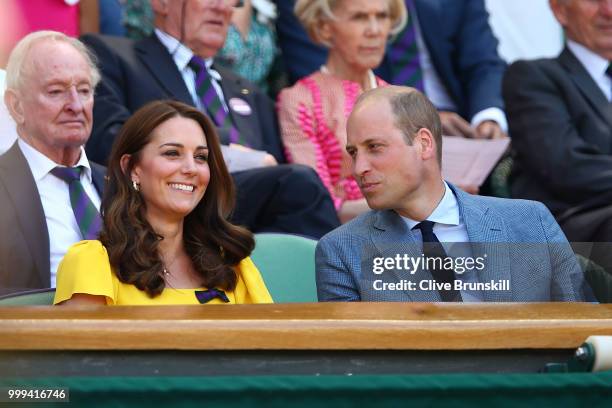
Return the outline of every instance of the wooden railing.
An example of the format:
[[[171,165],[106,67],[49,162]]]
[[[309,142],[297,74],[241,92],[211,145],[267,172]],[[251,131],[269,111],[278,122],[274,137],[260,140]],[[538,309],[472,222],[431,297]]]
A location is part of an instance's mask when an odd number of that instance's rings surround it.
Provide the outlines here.
[[[0,350],[317,350],[492,350],[515,349],[569,349],[577,347],[590,335],[612,335],[612,305],[603,305],[576,303],[492,304],[371,303],[305,304],[130,307],[105,307],[75,308],[50,306],[10,307],[0,308]]]

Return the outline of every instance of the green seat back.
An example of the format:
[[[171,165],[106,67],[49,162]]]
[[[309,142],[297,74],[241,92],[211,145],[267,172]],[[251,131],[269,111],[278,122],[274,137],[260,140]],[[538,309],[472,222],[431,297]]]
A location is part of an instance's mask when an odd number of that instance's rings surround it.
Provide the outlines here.
[[[317,241],[299,236],[273,233],[255,234],[256,246],[252,254],[253,261],[258,268],[274,301],[278,303],[303,302],[317,302],[317,295],[315,279],[315,269],[314,254]]]
[[[45,289],[20,292],[0,297],[0,306],[16,306],[39,305],[52,305],[54,300],[55,290],[54,288],[50,289]]]
[[[590,286],[596,299],[601,303],[612,303],[612,274],[608,273],[604,268],[591,260],[581,255],[577,255],[577,258],[584,273],[584,278]]]

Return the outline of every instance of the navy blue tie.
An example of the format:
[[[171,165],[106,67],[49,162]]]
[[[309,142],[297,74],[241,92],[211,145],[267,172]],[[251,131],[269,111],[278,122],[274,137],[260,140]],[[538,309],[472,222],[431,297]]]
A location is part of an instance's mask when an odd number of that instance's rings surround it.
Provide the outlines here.
[[[452,290],[438,290],[443,302],[458,302],[463,300],[459,291],[453,289],[455,277],[453,268],[447,267],[445,269],[447,255],[442,245],[433,231],[434,221],[425,220],[415,226],[413,229],[418,229],[421,231],[423,240],[423,254],[429,265],[433,265],[435,267],[428,269],[437,283],[450,283]]]

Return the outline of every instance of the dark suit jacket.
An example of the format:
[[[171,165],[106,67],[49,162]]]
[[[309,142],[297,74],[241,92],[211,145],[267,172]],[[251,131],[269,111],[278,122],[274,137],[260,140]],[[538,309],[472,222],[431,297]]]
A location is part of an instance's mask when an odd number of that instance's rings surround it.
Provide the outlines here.
[[[612,106],[585,69],[569,49],[565,49],[558,58],[516,62],[509,67],[503,82],[503,93],[515,157],[511,182],[512,196],[543,201],[557,217],[569,209],[597,201],[603,201],[609,205],[612,201],[612,123]]]
[[[49,236],[44,212],[38,190],[27,162],[16,142],[6,153],[0,156],[0,294],[29,289],[46,288],[50,287],[50,263]],[[91,163],[94,186],[101,195],[103,193],[105,169],[101,166]]]
[[[414,2],[422,34],[434,66],[451,98],[458,107],[458,113],[469,120],[477,113],[485,108],[496,107],[503,109],[503,103],[501,95],[501,81],[506,65],[497,53],[497,42],[488,23],[488,17],[483,0],[415,0]],[[325,62],[327,53],[325,48],[317,46],[309,40],[304,30],[292,12],[295,1],[276,1],[281,17],[276,21],[280,44],[291,79],[295,81],[318,69]],[[390,83],[390,67],[386,57],[376,73]]]
[[[106,163],[114,140],[122,125],[135,111],[150,101],[161,99],[176,99],[193,106],[193,101],[177,67],[168,51],[155,35],[136,42],[125,38],[93,35],[86,35],[81,38],[97,56],[103,79],[97,88],[94,109],[94,127],[86,148],[89,159],[102,163]],[[252,148],[266,151],[274,156],[280,162],[284,161],[273,103],[267,96],[246,80],[221,67],[214,66],[222,77],[221,85],[226,102],[232,98],[240,98],[247,102],[252,109],[252,113],[246,116],[237,114],[230,109],[230,114],[237,129],[247,140]],[[225,132],[219,132],[222,143],[227,142],[224,138]]]

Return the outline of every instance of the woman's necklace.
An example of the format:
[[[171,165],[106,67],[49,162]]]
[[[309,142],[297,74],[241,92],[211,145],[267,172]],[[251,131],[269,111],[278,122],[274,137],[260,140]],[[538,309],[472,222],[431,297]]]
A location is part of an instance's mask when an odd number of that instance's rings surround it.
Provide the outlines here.
[[[176,261],[178,260],[179,256],[180,255],[176,255],[172,261],[171,263],[162,262],[163,264],[163,274],[165,277],[169,276],[173,275],[172,274],[169,269],[169,268],[173,266]]]
[[[374,89],[378,87],[377,83],[376,78],[372,70],[368,70],[367,74],[368,76],[369,85],[370,85],[369,89]],[[320,71],[325,74],[329,75],[333,75],[332,73],[326,65],[322,65],[320,68]]]

